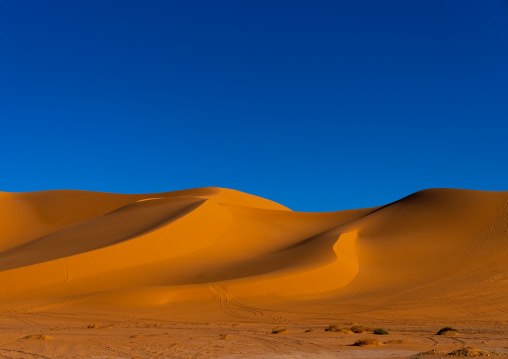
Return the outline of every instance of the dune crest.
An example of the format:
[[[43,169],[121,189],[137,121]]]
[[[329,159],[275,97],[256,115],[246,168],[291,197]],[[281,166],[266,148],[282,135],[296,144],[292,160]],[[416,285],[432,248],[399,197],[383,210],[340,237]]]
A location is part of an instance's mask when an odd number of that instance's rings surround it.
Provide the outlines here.
[[[164,305],[176,302],[217,300],[221,303],[244,298],[261,301],[320,301],[346,304],[354,298],[355,304],[373,311],[390,308],[402,311],[430,305],[458,315],[464,312],[494,314],[508,309],[506,282],[508,263],[508,192],[489,192],[447,189],[437,189],[421,191],[390,204],[375,208],[323,213],[294,212],[277,203],[237,191],[217,188],[203,188],[155,194],[117,194],[67,190],[24,193],[0,193],[0,214],[4,220],[0,225],[0,295],[3,300],[38,299],[49,303],[66,298],[81,298],[90,302],[132,305]],[[472,301],[476,303],[475,308],[464,304]]]

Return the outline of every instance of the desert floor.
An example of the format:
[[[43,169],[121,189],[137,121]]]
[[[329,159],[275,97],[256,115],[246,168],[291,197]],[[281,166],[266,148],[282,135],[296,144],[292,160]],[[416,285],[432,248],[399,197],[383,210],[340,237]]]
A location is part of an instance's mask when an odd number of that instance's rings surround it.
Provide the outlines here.
[[[304,309],[299,305],[272,305],[265,307],[255,307],[237,302],[220,305],[177,305],[172,308],[157,309],[133,308],[128,310],[109,307],[94,307],[78,304],[64,303],[41,312],[3,310],[0,317],[0,358],[237,358],[443,358],[445,354],[461,348],[472,347],[499,353],[496,357],[508,357],[508,319],[492,320],[422,319],[414,320],[392,317],[391,313],[376,312],[371,315],[352,315],[348,317],[327,313],[319,313],[320,308],[309,306]],[[331,323],[347,329],[355,324],[388,330],[389,335],[375,335],[371,333],[344,333],[324,331]],[[351,345],[356,341],[367,338],[375,339],[383,344],[359,347]],[[446,325],[461,330],[460,334],[436,335],[437,331]],[[288,333],[273,334],[272,330],[286,328]],[[435,350],[438,354],[417,354]]]
[[[486,351],[475,353],[508,358],[508,193],[445,189],[424,190],[384,206],[325,213],[295,212],[275,202],[233,190],[214,187],[155,194],[129,195],[80,191],[52,191],[0,194],[0,358],[395,358],[443,358],[456,351],[471,357],[475,348]],[[377,345],[353,346],[356,341],[366,339],[378,341]],[[442,327],[456,328],[459,332],[436,335]],[[376,327],[390,332],[386,336],[372,333]],[[325,331],[332,324],[343,331]],[[345,330],[356,325],[356,333]]]

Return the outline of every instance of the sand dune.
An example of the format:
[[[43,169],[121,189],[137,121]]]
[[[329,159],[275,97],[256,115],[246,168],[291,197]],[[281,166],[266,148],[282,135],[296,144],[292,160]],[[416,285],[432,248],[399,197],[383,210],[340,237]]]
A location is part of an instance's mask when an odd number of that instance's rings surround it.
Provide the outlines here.
[[[274,301],[300,302],[307,301],[329,305],[354,306],[374,312],[391,308],[417,316],[438,310],[441,315],[494,315],[508,311],[507,281],[508,265],[508,192],[488,192],[450,189],[424,190],[383,207],[324,213],[294,212],[274,202],[233,190],[214,188],[198,189],[146,195],[128,195],[67,190],[24,193],[0,193],[0,284],[0,295],[4,301],[40,299],[49,302],[73,296],[93,303],[149,306],[194,301],[217,301],[223,298],[263,303]]]
[[[508,192],[489,192],[449,189],[435,189],[418,192],[393,203],[380,207],[323,213],[294,212],[275,202],[229,189],[203,188],[166,193],[131,195],[66,190],[25,193],[0,193],[0,357],[4,358],[237,358],[310,358],[409,358],[420,352],[431,352],[425,357],[438,358],[451,351],[467,352],[469,347],[508,354],[506,328],[508,308]],[[387,329],[391,333],[382,341],[379,335],[332,333],[324,330],[329,324],[346,325],[354,322]],[[357,347],[351,345],[362,338],[385,342],[377,346]],[[447,324],[460,329],[464,334],[434,335]],[[282,334],[271,334],[276,327]]]

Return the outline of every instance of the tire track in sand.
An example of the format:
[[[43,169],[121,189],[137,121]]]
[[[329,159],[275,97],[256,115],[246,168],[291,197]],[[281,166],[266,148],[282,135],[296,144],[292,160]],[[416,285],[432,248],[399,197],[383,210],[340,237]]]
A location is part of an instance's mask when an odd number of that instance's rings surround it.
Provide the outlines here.
[[[218,299],[218,305],[221,310],[225,313],[229,315],[237,318],[246,319],[250,319],[259,315],[260,317],[264,316],[264,312],[257,308],[245,305],[241,303],[237,300],[228,294],[217,285],[210,285],[209,288],[215,295]],[[238,311],[249,313],[250,315],[246,315],[238,313]]]
[[[43,355],[34,353],[28,352],[22,350],[8,349],[0,349],[0,351],[5,351],[11,353],[15,353],[25,355],[29,355],[32,357],[28,357],[28,358],[24,356],[23,358],[26,359],[37,358],[50,359],[52,358]]]

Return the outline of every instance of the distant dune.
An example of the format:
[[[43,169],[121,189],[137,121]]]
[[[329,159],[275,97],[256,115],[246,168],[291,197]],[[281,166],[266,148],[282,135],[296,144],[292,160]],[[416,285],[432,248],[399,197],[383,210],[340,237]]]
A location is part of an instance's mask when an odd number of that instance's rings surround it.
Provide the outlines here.
[[[181,302],[217,301],[223,303],[245,300],[262,303],[307,301],[329,306],[349,306],[353,310],[386,311],[393,310],[415,316],[436,312],[443,316],[494,316],[508,313],[508,192],[490,192],[450,189],[434,189],[418,192],[388,205],[373,208],[323,213],[294,212],[275,202],[229,189],[203,188],[156,194],[133,195],[64,190],[23,193],[0,193],[0,298],[4,301],[37,300],[59,303],[65,298],[92,303],[137,306],[155,306]]]

